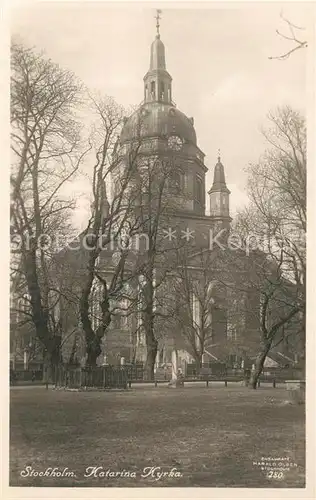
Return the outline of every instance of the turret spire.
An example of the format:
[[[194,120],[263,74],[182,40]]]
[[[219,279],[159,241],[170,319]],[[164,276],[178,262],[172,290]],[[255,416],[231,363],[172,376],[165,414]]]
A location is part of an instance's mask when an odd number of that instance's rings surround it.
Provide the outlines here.
[[[218,160],[214,170],[214,175],[213,184],[211,188],[208,193],[210,197],[210,215],[216,219],[224,221],[229,225],[230,218],[229,213],[229,198],[230,192],[226,185],[224,167],[221,161],[220,149],[218,151]]]
[[[161,10],[157,10],[156,17],[155,15],[157,33],[155,39],[151,45],[150,58],[150,68],[144,78],[144,98],[145,102],[157,102],[172,103],[171,98],[171,83],[172,79],[166,69],[165,52],[165,48],[163,43],[160,38],[160,18]]]
[[[220,150],[218,150],[218,161],[216,165],[215,164],[213,183],[210,192],[217,191],[224,192],[228,192],[229,194],[229,191],[226,185],[224,167],[222,163],[221,162]]]

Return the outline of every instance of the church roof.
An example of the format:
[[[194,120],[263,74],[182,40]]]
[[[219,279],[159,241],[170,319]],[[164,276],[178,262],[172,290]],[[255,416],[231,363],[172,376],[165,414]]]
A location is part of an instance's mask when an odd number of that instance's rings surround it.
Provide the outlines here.
[[[165,48],[163,43],[160,38],[160,35],[156,35],[156,37],[151,46],[150,68],[150,71],[159,69],[163,69],[166,70],[165,53]]]
[[[150,102],[143,105],[129,117],[125,123],[121,133],[121,143],[127,141],[132,140],[138,137],[142,138],[146,138],[158,136],[164,136],[177,135],[186,141],[196,145],[196,133],[191,120],[183,113],[177,109],[174,105],[161,102]]]
[[[225,175],[224,168],[223,164],[221,163],[221,159],[222,158],[218,157],[218,161],[216,165],[215,166],[214,173],[213,184],[209,192],[209,193],[213,192],[217,192],[217,191],[230,193],[226,185]]]
[[[189,119],[186,115],[177,109],[172,99],[172,79],[166,68],[165,51],[165,47],[160,38],[159,29],[159,10],[156,17],[157,21],[157,33],[155,38],[151,45],[149,70],[144,77],[144,100],[141,106],[126,120],[121,133],[120,142],[122,143],[140,138],[144,138],[177,135],[183,140],[196,145],[197,139],[193,124],[193,119]]]

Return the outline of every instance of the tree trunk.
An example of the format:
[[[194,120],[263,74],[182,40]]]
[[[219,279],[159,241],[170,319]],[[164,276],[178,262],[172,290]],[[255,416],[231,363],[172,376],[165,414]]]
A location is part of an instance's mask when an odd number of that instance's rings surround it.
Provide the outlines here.
[[[158,350],[158,343],[156,339],[155,339],[153,335],[149,337],[146,331],[146,333],[147,355],[144,370],[145,368],[145,379],[148,380],[154,380],[154,370],[155,362]]]
[[[77,347],[77,332],[75,332],[73,340],[71,352],[67,363],[68,367],[76,366],[75,365],[75,359]]]
[[[44,356],[43,354],[44,362],[44,382],[47,383],[49,382],[55,385],[59,384],[58,383],[58,369],[60,366],[62,361],[61,350],[61,336],[57,335],[56,336],[52,336],[44,349]]]
[[[256,358],[254,371],[251,374],[249,382],[249,387],[252,389],[256,389],[257,387],[258,380],[263,369],[264,364],[267,354],[268,354],[271,347],[271,342],[267,342],[263,344],[262,345],[261,350],[257,356]]]
[[[202,354],[198,353],[195,356],[196,371],[196,375],[199,376],[201,371],[202,365]]]
[[[147,282],[143,289],[143,295],[145,306],[143,313],[143,324],[145,333],[147,353],[145,365],[145,376],[147,380],[154,380],[154,368],[157,354],[158,350],[158,342],[155,337],[154,328],[155,313],[154,310],[154,298],[153,275],[153,267],[151,259],[150,262],[149,269],[147,273]]]
[[[106,280],[101,276],[95,272],[95,263],[98,254],[95,252],[90,254],[88,265],[88,274],[86,282],[82,290],[80,301],[80,316],[83,329],[85,334],[87,359],[86,362],[87,367],[95,367],[97,363],[97,359],[102,352],[101,344],[102,340],[111,321],[110,303],[108,289]],[[103,286],[103,293],[100,305],[102,315],[101,322],[97,329],[93,329],[91,319],[89,314],[90,308],[89,300],[93,284],[94,276],[96,276]]]
[[[97,359],[100,355],[102,353],[101,344],[101,338],[95,336],[92,340],[91,342],[87,342],[86,346],[87,348],[87,358],[86,363],[88,367],[96,367],[97,363]]]
[[[40,340],[45,352],[44,359],[45,377],[47,382],[50,381],[55,384],[56,384],[57,369],[62,360],[61,351],[61,343],[62,337],[60,333],[52,332],[49,328],[47,307],[44,308],[38,275],[36,259],[36,248],[31,241],[32,247],[30,250],[25,250],[23,255],[26,279],[31,305],[32,314],[37,338]]]

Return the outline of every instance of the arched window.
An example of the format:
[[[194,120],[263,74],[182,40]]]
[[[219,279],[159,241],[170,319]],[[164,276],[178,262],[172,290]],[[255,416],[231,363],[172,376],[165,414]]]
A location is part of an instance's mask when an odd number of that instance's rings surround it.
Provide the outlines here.
[[[161,82],[160,87],[160,94],[159,96],[161,100],[164,100],[165,91],[164,82]]]
[[[137,338],[136,343],[139,347],[145,345],[145,336],[143,316],[143,309],[145,301],[144,298],[144,294],[143,289],[147,282],[145,275],[139,275],[138,279],[137,294]]]
[[[195,184],[195,196],[196,200],[200,203],[203,203],[203,185],[201,177],[197,176],[196,175]]]
[[[96,330],[100,324],[101,322],[101,302],[103,297],[102,296],[102,288],[99,281],[95,280],[93,283],[91,290],[89,301],[90,308],[90,315],[91,325],[94,330]]]
[[[155,98],[155,81],[152,81],[151,84],[151,97],[154,98]]]
[[[181,190],[181,175],[180,171],[176,171],[174,174],[174,188],[176,192],[180,192]]]
[[[176,194],[183,192],[184,188],[184,174],[182,170],[181,169],[177,169],[173,171],[172,176],[171,182],[172,186],[172,191]]]

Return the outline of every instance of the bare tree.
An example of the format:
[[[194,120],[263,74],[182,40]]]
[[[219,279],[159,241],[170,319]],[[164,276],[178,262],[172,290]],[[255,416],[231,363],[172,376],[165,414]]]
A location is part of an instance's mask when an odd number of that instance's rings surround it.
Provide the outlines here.
[[[170,312],[170,318],[176,331],[184,342],[184,346],[195,360],[198,372],[201,367],[203,355],[212,344],[214,324],[212,320],[212,311],[215,302],[214,297],[214,288],[215,284],[211,277],[212,256],[208,249],[195,250],[194,264],[192,261],[191,252],[186,248],[178,250],[178,260],[177,265],[170,278],[169,291],[169,307],[173,306]]]
[[[60,336],[51,327],[49,317],[50,278],[48,269],[51,252],[52,236],[65,228],[65,222],[74,205],[65,192],[66,184],[76,173],[85,154],[80,143],[80,126],[75,114],[80,103],[81,87],[72,73],[64,70],[41,54],[17,44],[13,44],[11,52],[11,129],[13,160],[11,176],[12,197],[11,210],[12,231],[19,240],[19,249],[14,256],[19,263],[15,266],[16,272],[22,273],[30,302],[30,313],[36,334],[44,349],[47,363],[54,366],[60,362]]]
[[[136,203],[136,194],[133,188],[137,163],[139,144],[135,145],[122,159],[122,151],[118,151],[119,143],[117,138],[123,122],[123,109],[113,99],[90,95],[89,98],[97,117],[90,140],[95,154],[95,161],[93,169],[92,188],[93,198],[92,215],[82,236],[85,242],[90,242],[80,292],[80,318],[85,335],[86,349],[86,364],[90,367],[95,366],[98,358],[102,351],[101,342],[118,307],[112,307],[110,303],[117,302],[123,293],[124,284],[131,279],[131,274],[126,265],[129,253],[131,237],[140,229],[139,219],[134,215],[133,209]],[[92,314],[93,300],[92,295],[93,289],[96,283],[100,293],[97,300],[99,309],[94,319]],[[114,262],[110,255],[103,251],[109,243],[119,250],[115,252],[118,259]],[[111,268],[108,273],[101,270],[99,264],[100,259],[105,270]],[[112,200],[107,192],[112,184]]]
[[[164,155],[147,155],[138,163],[139,173],[136,189],[138,193],[138,201],[137,212],[142,229],[147,237],[147,247],[141,254],[139,260],[138,273],[142,278],[141,292],[139,297],[138,312],[141,316],[141,328],[144,333],[146,342],[146,352],[145,372],[148,379],[154,379],[154,366],[158,350],[158,343],[164,328],[168,328],[172,314],[168,298],[170,294],[165,291],[169,286],[170,274],[177,264],[177,253],[184,245],[184,240],[172,235],[168,237],[169,228],[177,225],[175,213],[186,200],[187,196],[176,175],[177,169],[173,152]]]
[[[280,16],[286,25],[288,29],[288,33],[286,35],[278,30],[275,31],[281,38],[289,41],[293,43],[295,47],[293,47],[283,54],[276,56],[270,56],[269,59],[275,59],[284,60],[290,57],[290,55],[298,50],[302,49],[307,48],[308,44],[307,40],[303,40],[298,37],[297,32],[305,29],[294,24],[284,17],[281,12]]]
[[[257,164],[251,165],[248,170],[249,175],[248,190],[251,203],[237,219],[234,230],[240,239],[239,244],[245,248],[251,249],[243,281],[245,290],[259,298],[260,308],[251,307],[257,318],[260,334],[260,347],[251,381],[251,387],[256,388],[258,378],[262,370],[265,359],[271,348],[281,342],[289,335],[293,335],[293,321],[297,323],[295,327],[303,345],[305,345],[306,261],[305,237],[306,231],[306,131],[304,118],[297,112],[286,106],[269,115],[272,127],[264,132],[266,138],[271,147]],[[236,253],[232,263],[236,270],[238,261]]]
[[[166,248],[162,227],[169,226],[174,201],[170,199],[170,194],[175,195],[176,181],[172,176],[173,170],[172,158],[162,159],[150,151],[142,135],[142,119],[135,126],[135,139],[131,143],[121,144],[118,136],[123,122],[123,109],[115,103],[113,99],[89,94],[90,107],[95,113],[96,119],[93,125],[90,140],[94,155],[94,165],[92,171],[92,215],[84,231],[80,236],[80,249],[73,263],[79,285],[79,316],[85,339],[86,361],[87,366],[95,366],[98,358],[102,351],[102,341],[113,318],[117,315],[136,315],[142,319],[136,328],[145,332],[147,355],[146,370],[152,379],[157,349],[157,341],[154,324],[157,317],[162,315],[157,306],[158,290],[164,280],[171,262],[167,265],[166,254],[172,255],[171,248]],[[130,283],[135,293],[126,293],[126,283]],[[70,254],[75,252],[68,251],[68,257],[62,257],[72,261]],[[128,301],[128,306],[121,307],[124,301]],[[132,248],[135,242],[137,248]]]

